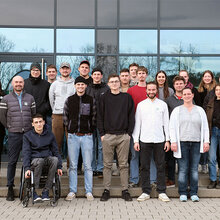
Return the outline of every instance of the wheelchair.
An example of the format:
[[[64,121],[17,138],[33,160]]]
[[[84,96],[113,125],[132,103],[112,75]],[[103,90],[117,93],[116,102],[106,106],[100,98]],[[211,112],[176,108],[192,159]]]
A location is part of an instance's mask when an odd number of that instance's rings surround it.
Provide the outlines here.
[[[25,172],[23,167],[22,166],[21,172],[20,187],[19,194],[19,198],[24,208],[28,206],[30,197],[32,200],[32,204],[34,205],[35,203],[33,198],[33,194],[35,189],[34,182],[34,177],[33,172],[35,172],[31,170],[31,174],[30,178],[25,179]],[[59,176],[56,171],[53,181],[52,189],[53,197],[54,198],[50,199],[50,204],[52,207],[56,207],[58,203],[58,199],[59,199],[61,195],[61,191],[60,176]],[[48,167],[46,166],[44,166],[42,172],[40,180],[39,188],[42,189],[44,188],[47,178],[48,171]]]

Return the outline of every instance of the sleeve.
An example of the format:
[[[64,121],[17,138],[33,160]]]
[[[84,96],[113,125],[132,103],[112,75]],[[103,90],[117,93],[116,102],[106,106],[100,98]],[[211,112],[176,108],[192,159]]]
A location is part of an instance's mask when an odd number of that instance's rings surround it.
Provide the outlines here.
[[[55,82],[50,86],[49,93],[49,97],[50,105],[52,109],[53,112],[54,107],[55,97],[54,92],[55,86]]]
[[[204,134],[203,139],[204,143],[209,143],[209,139],[210,141],[209,136],[209,129],[207,117],[205,111],[201,108],[202,117],[203,123],[203,136]]]
[[[44,116],[46,116],[51,109],[50,103],[49,100],[49,92],[50,84],[46,81],[45,80],[43,85],[45,88],[43,101],[42,103],[37,111],[41,113]]]
[[[60,154],[58,150],[58,146],[54,135],[51,131],[52,136],[53,136],[51,145],[51,149],[53,156],[57,157],[58,159],[58,169],[62,169],[62,159]]]
[[[169,114],[167,104],[165,104],[164,107],[164,115],[163,120],[164,120],[163,124],[164,126],[164,130],[166,141],[169,141],[170,140],[169,131]]]
[[[0,103],[0,121],[5,128],[7,128],[7,115],[8,107],[7,100],[3,97],[2,101]]]
[[[105,110],[104,103],[104,99],[105,95],[101,95],[99,105],[99,114],[97,116],[97,126],[100,133],[100,137],[101,136],[105,135],[104,124],[104,114]]]
[[[129,121],[128,122],[128,132],[129,136],[132,136],[133,128],[134,130],[135,120],[134,105],[134,103],[132,98],[129,94],[128,96],[129,96],[128,98],[129,102],[128,117]]]
[[[140,133],[141,127],[141,113],[140,106],[138,103],[135,115],[135,124],[132,136],[133,136],[134,142],[134,143],[139,142]]]
[[[32,118],[36,113],[36,104],[33,96],[32,95],[31,104],[31,112]]]
[[[177,108],[175,108],[172,112],[170,116],[169,127],[170,141],[171,143],[175,143],[177,142],[176,131],[176,126],[175,124],[176,120]]]
[[[69,98],[67,98],[64,104],[63,115],[63,122],[66,127],[68,127],[69,121],[69,107],[68,102]]]
[[[96,125],[97,119],[96,121],[97,117],[97,108],[95,99],[93,97],[92,106],[92,125],[93,131],[96,127]]]
[[[23,166],[25,171],[30,170],[31,168],[31,152],[32,152],[31,148],[31,144],[28,139],[27,136],[27,132],[25,135],[24,133],[23,140],[22,152],[23,158]]]

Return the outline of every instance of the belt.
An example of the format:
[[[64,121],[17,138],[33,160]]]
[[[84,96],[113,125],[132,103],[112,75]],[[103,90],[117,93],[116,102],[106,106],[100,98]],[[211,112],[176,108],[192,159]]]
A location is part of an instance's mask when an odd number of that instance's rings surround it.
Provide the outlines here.
[[[73,133],[77,136],[81,136],[92,135],[92,133]]]

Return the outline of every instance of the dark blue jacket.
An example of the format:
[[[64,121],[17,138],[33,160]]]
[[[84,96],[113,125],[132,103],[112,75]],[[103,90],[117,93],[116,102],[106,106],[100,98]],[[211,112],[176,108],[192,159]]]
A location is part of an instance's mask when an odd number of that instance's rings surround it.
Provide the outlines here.
[[[49,130],[47,125],[45,125],[42,134],[39,135],[39,134],[35,132],[34,128],[31,130],[25,133],[23,137],[23,147],[22,151],[23,157],[23,164],[25,171],[30,170],[31,166],[31,161],[35,158],[45,158],[49,156],[54,156],[58,157],[59,162],[58,163],[58,169],[62,169],[62,162],[61,157],[58,151],[58,147],[55,138],[54,134]]]

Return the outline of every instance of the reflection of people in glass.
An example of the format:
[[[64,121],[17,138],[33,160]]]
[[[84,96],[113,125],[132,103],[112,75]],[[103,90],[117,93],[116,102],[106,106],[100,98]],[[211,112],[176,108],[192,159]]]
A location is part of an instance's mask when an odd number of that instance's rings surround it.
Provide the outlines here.
[[[183,97],[184,104],[175,108],[171,114],[170,121],[170,129],[171,149],[174,153],[174,155],[177,159],[179,169],[178,182],[178,189],[180,196],[180,201],[185,202],[187,201],[188,187],[188,176],[190,179],[190,194],[192,202],[198,202],[199,198],[197,194],[198,190],[198,166],[200,158],[200,153],[207,152],[209,149],[209,131],[207,118],[204,110],[199,106],[193,104],[193,100],[194,94],[190,88],[183,88]]]
[[[157,73],[155,77],[155,81],[158,87],[158,98],[164,101],[167,98],[173,94],[174,92],[172,88],[168,87],[168,79],[166,74],[165,71],[161,70],[158,72]]]

